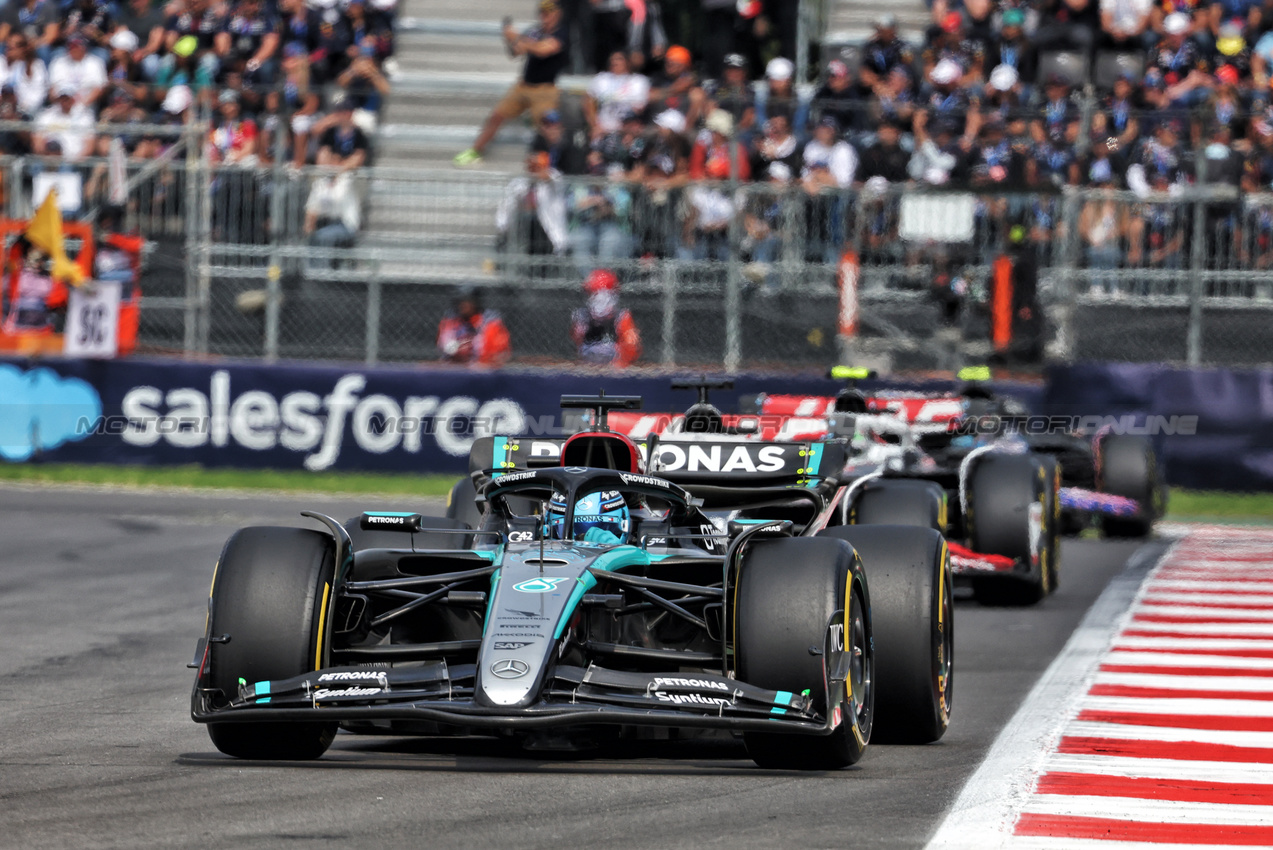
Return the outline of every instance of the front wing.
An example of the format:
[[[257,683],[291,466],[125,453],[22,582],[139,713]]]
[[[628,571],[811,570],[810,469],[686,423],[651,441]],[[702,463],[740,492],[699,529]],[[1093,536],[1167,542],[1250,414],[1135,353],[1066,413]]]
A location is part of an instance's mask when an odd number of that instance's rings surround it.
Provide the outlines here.
[[[475,665],[451,667],[440,661],[413,668],[342,667],[325,669],[283,680],[249,683],[240,679],[238,693],[225,707],[213,708],[213,692],[197,687],[192,695],[192,718],[197,722],[326,721],[423,720],[480,730],[519,730],[598,724],[717,728],[826,736],[838,725],[839,711],[826,718],[815,712],[809,695],[767,690],[718,675],[702,673],[647,674],[611,670],[594,665],[585,667],[558,665],[538,704],[523,708],[480,706],[474,699]]]

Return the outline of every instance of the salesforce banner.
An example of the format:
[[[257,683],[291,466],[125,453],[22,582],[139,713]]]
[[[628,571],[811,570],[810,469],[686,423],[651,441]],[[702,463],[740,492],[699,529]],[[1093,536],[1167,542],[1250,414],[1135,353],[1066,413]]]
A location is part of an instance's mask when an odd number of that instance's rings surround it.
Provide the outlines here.
[[[671,392],[669,378],[526,371],[481,372],[440,368],[373,368],[244,362],[201,364],[162,360],[127,359],[110,361],[0,361],[0,461],[21,462],[37,457],[50,461],[135,464],[200,464],[209,466],[438,472],[466,472],[468,450],[475,437],[494,433],[559,435],[562,393],[644,396],[646,411],[682,411],[695,400],[692,392]],[[734,391],[714,391],[712,401],[727,411],[735,409],[739,398],[766,391],[833,394],[840,384],[816,377],[743,376],[737,379]]]

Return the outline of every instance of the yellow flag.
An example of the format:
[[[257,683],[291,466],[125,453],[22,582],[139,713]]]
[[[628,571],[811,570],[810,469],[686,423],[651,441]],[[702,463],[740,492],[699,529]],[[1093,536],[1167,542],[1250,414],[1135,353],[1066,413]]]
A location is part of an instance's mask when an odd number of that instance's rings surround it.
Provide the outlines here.
[[[57,204],[56,189],[51,189],[35,215],[28,224],[25,233],[26,237],[31,244],[47,254],[51,261],[51,278],[78,286],[84,281],[84,274],[79,265],[69,260],[65,253],[61,214]]]

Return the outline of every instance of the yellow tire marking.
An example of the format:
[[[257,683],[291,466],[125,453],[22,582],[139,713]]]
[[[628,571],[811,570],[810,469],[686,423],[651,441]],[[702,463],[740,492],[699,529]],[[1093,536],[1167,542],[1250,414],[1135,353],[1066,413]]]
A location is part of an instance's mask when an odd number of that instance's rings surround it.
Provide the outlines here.
[[[330,584],[325,583],[318,627],[318,635],[315,656],[314,670],[322,669],[322,652],[325,634],[325,626],[327,610],[330,592]]]

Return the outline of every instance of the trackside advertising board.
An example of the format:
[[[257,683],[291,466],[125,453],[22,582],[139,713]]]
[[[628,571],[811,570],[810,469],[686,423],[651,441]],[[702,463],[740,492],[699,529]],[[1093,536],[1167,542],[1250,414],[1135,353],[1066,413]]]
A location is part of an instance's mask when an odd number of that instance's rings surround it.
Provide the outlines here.
[[[468,451],[475,437],[496,434],[561,435],[560,397],[563,393],[643,395],[647,411],[681,411],[694,400],[692,392],[671,392],[668,377],[621,377],[541,371],[474,371],[439,368],[369,368],[355,366],[224,362],[192,364],[174,360],[98,360],[0,361],[0,462],[24,462],[36,457],[55,462],[226,466],[244,468],[378,470],[400,472],[466,472]],[[838,383],[815,377],[741,376],[734,390],[714,393],[713,402],[734,410],[740,397],[765,392],[835,393]]]

